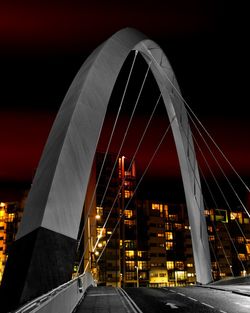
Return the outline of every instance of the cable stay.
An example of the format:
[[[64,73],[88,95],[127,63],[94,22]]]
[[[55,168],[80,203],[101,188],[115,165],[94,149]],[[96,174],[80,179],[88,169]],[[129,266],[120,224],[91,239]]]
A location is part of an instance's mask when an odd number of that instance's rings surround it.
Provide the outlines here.
[[[219,185],[209,164],[208,163],[207,159],[202,150],[195,137],[192,134],[192,137],[207,166],[215,181],[217,186],[222,193],[222,194],[226,201],[230,210],[230,212],[232,212],[231,208],[224,194]],[[229,262],[220,238],[216,229],[216,227],[213,221],[211,221],[213,225],[214,229],[219,240],[229,267],[232,274],[234,277],[234,273],[233,273],[231,264]],[[224,222],[223,224],[227,232],[229,238],[237,254],[237,256],[242,266],[243,270],[245,270],[244,264],[242,262],[238,255],[238,251],[236,247],[228,229]],[[209,186],[201,168],[199,166],[199,171],[200,171],[207,187],[214,202],[216,208],[220,213],[220,210],[215,200],[212,192]],[[239,229],[245,240],[246,243],[248,241],[247,240],[237,220],[236,221]],[[185,135],[188,142],[189,147],[191,147],[189,139],[189,137],[183,132]],[[199,188],[201,189],[201,187],[197,179],[196,175],[194,175],[196,181]],[[192,169],[193,173],[195,174],[193,167]],[[204,200],[204,204],[206,204],[205,199],[202,200]],[[195,152],[192,148],[192,152],[195,153]],[[199,214],[202,214],[201,210]],[[204,194],[203,197],[204,199]]]
[[[202,139],[210,153],[221,171],[226,180],[234,194],[238,200],[248,216],[250,219],[250,214],[247,209],[245,205],[244,205],[237,192],[233,186],[222,168],[214,154],[206,141],[204,137],[195,123],[193,119],[190,115],[188,112],[188,114],[189,118],[192,122],[196,129],[198,133]]]
[[[95,197],[96,192],[101,176],[105,163],[109,150],[113,137],[117,124],[120,114],[121,110],[127,90],[130,80],[138,52],[139,51],[135,51],[135,53],[131,67],[129,73],[126,83],[123,93],[118,110],[115,121],[113,125],[108,144],[105,153],[101,168],[95,186],[90,203],[90,204],[87,211],[87,216],[84,223],[80,236],[78,240],[77,252],[79,249],[80,243],[86,227],[87,222]]]
[[[165,138],[171,127],[171,125],[176,117],[174,116],[163,135],[155,150],[148,163],[148,164],[143,173],[134,190],[134,193],[129,200],[123,210],[123,212],[127,209],[133,197],[140,185],[149,168],[155,157]],[[107,245],[117,228],[120,223],[120,222],[124,215],[124,213],[122,213],[119,218],[106,244],[104,248],[99,256],[97,260],[97,264],[98,263]]]
[[[164,71],[164,75],[171,85],[179,97],[183,102],[186,107],[192,114],[205,132],[214,145],[221,154],[228,164],[232,170],[236,175],[248,192],[250,192],[250,188],[248,186],[242,178],[228,159],[222,150],[212,137],[208,131],[201,122],[197,116],[191,108],[180,92],[173,83],[172,81]],[[151,56],[152,58],[159,67],[161,67],[161,65],[154,57],[149,49],[143,44],[145,48]]]
[[[110,183],[118,161],[119,157],[120,154],[123,147],[130,127],[137,107],[140,99],[141,95],[143,89],[147,78],[151,63],[148,66],[139,92],[131,115],[125,132],[123,136],[123,139],[121,144],[114,164],[105,190],[101,201],[100,206],[102,206],[104,200]],[[112,212],[114,206],[118,198],[120,193],[121,187],[117,194],[117,195],[109,212],[106,220],[101,230],[100,236],[102,233],[105,227]],[[149,123],[147,124],[147,128],[148,128],[155,111],[161,97],[161,95],[160,95],[157,101],[151,116]],[[86,246],[81,259],[79,263],[78,269],[79,269],[82,263],[85,253],[86,255],[87,248],[87,244]],[[98,177],[99,179],[96,184],[92,199],[94,199],[94,196],[96,192],[101,175],[101,172]],[[95,245],[93,250],[95,251],[96,247],[98,244],[101,237],[99,237],[98,240]],[[147,131],[144,131],[143,136],[145,136],[146,132]],[[83,236],[84,230],[84,229],[83,229],[82,234]],[[90,211],[92,204],[89,209],[89,211]],[[139,148],[139,146],[137,150],[138,152]],[[121,186],[123,186],[124,182],[123,183]],[[85,220],[85,224],[86,226],[86,222]],[[103,170],[103,165],[102,168]]]
[[[208,163],[206,158],[200,147],[195,138],[194,136],[193,138],[203,158],[207,165],[210,172],[211,173],[214,180],[215,181],[218,188],[226,202],[231,213],[232,211],[232,210],[218,182],[209,164]],[[244,271],[245,269],[244,265],[242,261],[239,257],[239,254],[237,249],[228,229],[228,228],[225,223],[223,223],[229,238],[233,246],[239,260]],[[247,241],[247,240],[243,231],[237,220],[235,220],[238,227],[242,235],[245,240],[246,243]],[[209,189],[217,211],[221,211],[218,206],[214,198],[210,188]],[[205,178],[204,174],[202,173],[203,178],[207,186],[209,186],[206,179]],[[217,232],[216,229],[214,222],[212,222],[213,225],[216,232]],[[231,264],[230,267],[231,273],[232,271]],[[222,245],[221,245],[222,247],[224,246]],[[225,252],[224,253],[226,256]]]

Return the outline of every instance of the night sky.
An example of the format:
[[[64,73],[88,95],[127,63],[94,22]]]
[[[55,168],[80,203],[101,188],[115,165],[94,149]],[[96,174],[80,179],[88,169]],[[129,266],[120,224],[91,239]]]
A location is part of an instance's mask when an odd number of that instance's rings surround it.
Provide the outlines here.
[[[0,1],[0,75],[1,79],[0,106],[0,186],[2,198],[7,189],[17,189],[30,184],[53,121],[70,84],[82,64],[91,51],[115,32],[124,27],[135,27],[160,45],[165,52],[174,70],[184,97],[239,172],[249,184],[250,180],[250,151],[249,94],[249,50],[248,46],[249,34],[244,15],[244,8],[232,6],[223,1],[204,0],[176,1],[86,1],[60,1]],[[169,166],[165,172],[161,170],[162,157],[157,160],[150,173],[154,179],[168,173],[172,179],[179,174],[177,161],[173,151],[168,150]]]

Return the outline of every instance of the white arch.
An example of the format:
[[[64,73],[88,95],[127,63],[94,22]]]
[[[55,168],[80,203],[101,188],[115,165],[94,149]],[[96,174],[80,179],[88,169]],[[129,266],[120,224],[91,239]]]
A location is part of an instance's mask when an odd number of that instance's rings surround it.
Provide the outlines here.
[[[197,281],[201,283],[207,283],[211,281],[210,259],[206,223],[203,211],[203,202],[196,158],[194,152],[192,139],[185,107],[178,94],[179,90],[174,74],[168,61],[162,50],[153,42],[136,30],[127,28],[116,33],[95,50],[85,62],[76,76],[61,106],[51,131],[40,161],[25,208],[24,214],[13,250],[18,249],[25,244],[26,239],[37,231],[44,234],[49,238],[54,235],[57,240],[76,242],[82,209],[94,156],[109,101],[115,82],[123,64],[130,51],[134,49],[140,51],[147,62],[152,62],[151,68],[162,94],[168,115],[170,120],[174,119],[171,125],[177,150],[181,170],[190,222]],[[63,257],[59,247],[46,263],[46,254],[43,258],[43,265],[42,278],[46,282],[57,276],[57,281],[52,283],[47,289],[64,282],[65,278],[64,271],[58,264]],[[35,260],[42,257],[42,251],[36,251],[37,243],[32,241],[32,249],[30,264],[27,274],[24,279],[29,282],[26,293],[22,299],[38,295],[32,291],[37,283],[32,286],[32,266],[36,267]],[[17,272],[18,265],[14,264]],[[56,260],[53,266],[53,258]],[[72,255],[72,265],[74,260]]]

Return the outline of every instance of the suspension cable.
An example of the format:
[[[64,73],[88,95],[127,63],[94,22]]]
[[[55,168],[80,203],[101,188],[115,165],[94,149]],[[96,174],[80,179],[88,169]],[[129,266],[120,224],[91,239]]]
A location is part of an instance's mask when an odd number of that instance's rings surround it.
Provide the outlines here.
[[[207,159],[194,136],[193,138],[194,140],[208,168],[216,184],[216,185],[220,192],[225,202],[231,213],[232,213],[232,210],[230,205],[226,197],[217,180],[207,160]],[[236,218],[236,223],[241,233],[245,240],[246,243],[247,241],[247,240],[243,231]]]
[[[105,197],[111,180],[120,154],[125,142],[126,136],[127,138],[128,131],[132,122],[135,112],[139,102],[139,100],[147,78],[151,63],[149,63],[148,67],[145,74],[140,90],[137,97],[136,102],[133,108],[133,110],[128,123],[126,130],[124,134],[123,139],[121,144],[114,164],[111,173],[103,195],[100,205],[101,207],[102,205]],[[119,195],[119,192],[118,192],[108,215],[102,229],[101,230],[100,237],[107,223],[112,210],[115,203]],[[79,269],[85,254],[87,250],[87,244],[86,246],[79,264]],[[160,95],[153,111],[154,112],[157,106],[160,99]],[[100,179],[100,175],[99,174],[99,179],[97,183],[96,182],[95,193]],[[99,241],[98,240],[94,248],[95,249]],[[82,235],[84,231],[84,229],[83,228]]]
[[[107,146],[102,164],[94,190],[92,196],[90,204],[87,211],[87,217],[89,216],[93,203],[95,196],[97,187],[99,183],[100,179],[104,166],[113,137],[117,124],[120,114],[121,110],[124,100],[127,90],[130,80],[134,66],[138,52],[136,49],[135,53],[131,67],[129,73],[126,83],[123,93],[118,110],[116,117],[110,136],[109,141]],[[80,243],[82,239],[83,234],[86,227],[87,221],[88,218],[86,218],[82,229],[81,234],[78,240],[77,252],[79,249]]]
[[[98,263],[100,259],[110,240],[117,228],[121,220],[124,215],[124,211],[127,209],[135,194],[143,179],[147,172],[157,153],[160,147],[171,127],[172,123],[176,117],[177,116],[174,116],[171,121],[163,135],[154,152],[150,159],[150,160],[141,177],[134,190],[134,192],[133,194],[127,203],[115,226],[105,246],[102,251],[97,260],[97,264]]]
[[[219,146],[214,140],[208,131],[203,125],[197,116],[193,111],[187,102],[183,97],[180,92],[176,87],[168,76],[166,72],[164,70],[164,75],[172,86],[173,88],[176,92],[185,105],[190,111],[206,133],[209,138],[218,150],[229,165],[230,167],[239,179],[244,186],[248,192],[250,192],[250,188],[248,186],[236,170],[223,152],[221,148]],[[142,44],[151,56],[152,58],[159,67],[161,67],[161,66],[157,60],[155,58],[151,52],[146,46],[143,42]]]
[[[216,181],[218,188],[220,188],[216,179],[210,167],[204,154],[196,140],[196,139],[193,135],[192,137],[198,148],[202,156],[206,163],[206,164],[214,178],[215,182]],[[223,223],[224,226],[227,232],[229,238],[235,250],[239,260],[242,266],[243,270],[245,270],[245,268],[243,264],[238,255],[238,252],[232,238],[226,225]],[[230,264],[226,255],[224,248],[218,235],[217,232],[216,228],[213,222],[212,222],[216,233],[219,240],[221,244],[222,249],[230,268],[230,270],[233,276],[234,276],[231,265]],[[193,154],[195,154],[194,147],[191,146],[189,138],[185,132],[183,127],[182,124],[180,124],[183,130],[183,132],[188,142],[188,146],[191,147]],[[215,204],[217,208],[218,211],[219,210],[216,202],[210,189],[203,173],[201,169],[200,170],[201,172],[204,180],[207,185]],[[196,182],[201,192],[201,186],[196,177],[194,169],[191,166],[194,176]],[[244,233],[243,233],[241,228],[238,224],[238,226],[242,234],[246,241],[246,239]],[[231,211],[230,205],[229,207],[230,211]],[[223,195],[225,194],[222,191]],[[202,213],[200,210],[200,214]]]
[[[160,94],[155,105],[150,117],[145,128],[143,133],[139,142],[132,158],[130,162],[130,164],[128,168],[128,171],[130,171],[133,165],[133,163],[138,152],[140,148],[142,143],[150,124],[156,109],[160,100],[161,96],[161,94]],[[117,195],[114,201],[106,219],[101,230],[101,235],[107,223],[112,211],[116,201],[117,201],[118,197],[125,182],[126,178],[124,177],[122,181],[121,185],[117,193]],[[95,252],[96,247],[99,243],[101,236],[97,241],[93,249]]]
[[[213,152],[206,141],[204,137],[200,131],[198,127],[189,113],[188,114],[188,115],[190,119],[195,127],[199,135],[202,139],[210,153],[221,171],[227,182],[238,200],[242,206],[244,210],[250,219],[250,214],[247,209],[245,205],[244,205],[237,192],[231,183],[221,166],[218,161]]]
[[[194,136],[193,139],[195,142],[207,166],[215,181],[217,186],[221,192],[226,201],[227,201],[224,194],[219,185],[216,178],[215,178],[214,174],[211,169],[210,165],[209,165],[205,156],[199,145],[196,140]],[[239,257],[237,248],[236,247],[234,242],[226,225],[223,223],[224,226],[227,232],[229,238],[236,252],[238,258],[242,266],[243,270],[245,270],[245,269],[244,265]],[[246,242],[246,238],[237,220],[236,221],[237,225],[245,240]],[[232,211],[230,205],[226,202],[230,210],[231,213]],[[210,193],[211,192],[212,199],[215,201],[211,191],[210,190],[210,187],[209,189]],[[218,203],[214,202],[218,211],[220,211],[218,208],[217,204]],[[208,187],[208,185],[204,175],[202,174],[205,181]],[[232,272],[233,275],[232,269],[230,264],[229,264],[231,272]],[[195,179],[197,179],[195,174]],[[223,251],[224,249],[223,245],[221,245],[223,247]],[[187,138],[188,139],[188,143],[189,143],[189,139]],[[200,188],[201,188],[200,184],[199,187]],[[226,255],[224,251],[225,257]],[[214,228],[216,229],[215,225]],[[221,243],[221,240],[220,241]]]

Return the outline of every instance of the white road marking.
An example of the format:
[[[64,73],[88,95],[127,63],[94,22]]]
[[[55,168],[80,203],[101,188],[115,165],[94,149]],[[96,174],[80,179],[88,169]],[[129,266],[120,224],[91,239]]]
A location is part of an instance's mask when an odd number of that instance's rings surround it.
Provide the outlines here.
[[[182,296],[186,297],[186,295],[182,293],[178,292],[177,294],[181,295]]]
[[[228,313],[226,311],[220,310],[221,313]]]
[[[108,294],[91,294],[87,295],[88,297],[101,296],[113,296],[118,294],[115,293],[112,293]]]
[[[174,305],[176,304],[170,303],[169,302],[164,305],[170,306],[171,309],[178,309],[178,306]]]
[[[215,307],[206,303],[202,302],[203,306],[204,305],[208,307],[213,308]]]
[[[169,291],[175,293],[176,293],[176,291],[170,289]]]
[[[198,300],[191,297],[188,297],[189,299],[197,302]]]

